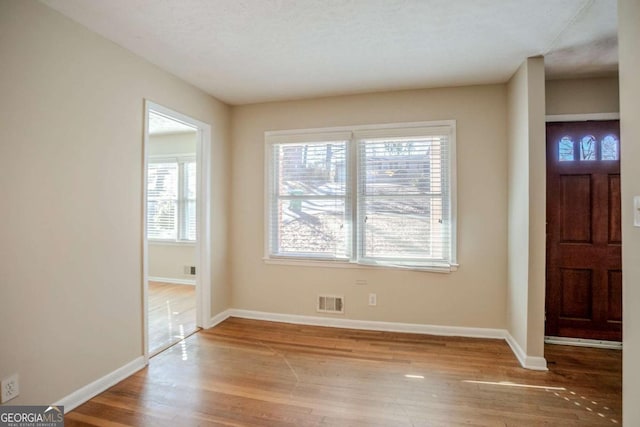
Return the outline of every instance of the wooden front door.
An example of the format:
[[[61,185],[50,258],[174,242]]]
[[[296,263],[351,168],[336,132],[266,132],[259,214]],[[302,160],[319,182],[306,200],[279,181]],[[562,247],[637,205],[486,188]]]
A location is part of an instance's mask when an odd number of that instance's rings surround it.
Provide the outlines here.
[[[622,341],[622,303],[620,163],[619,121],[562,122],[548,123],[546,129],[547,151],[547,236],[546,335],[550,336],[618,341]]]

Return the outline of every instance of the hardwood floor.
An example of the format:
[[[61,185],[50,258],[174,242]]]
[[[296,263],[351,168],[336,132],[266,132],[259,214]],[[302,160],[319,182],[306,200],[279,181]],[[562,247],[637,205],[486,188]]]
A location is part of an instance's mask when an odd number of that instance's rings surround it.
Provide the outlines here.
[[[148,315],[149,325],[149,348],[151,354],[179,341],[196,330],[196,304],[195,287],[190,285],[181,285],[149,281],[149,311]]]
[[[145,426],[186,426],[205,425],[248,426],[612,426],[621,424],[621,351],[547,345],[545,350],[550,372],[522,370],[505,341],[324,328],[230,318],[213,329],[200,331],[152,359],[149,366],[66,415],[66,425]]]

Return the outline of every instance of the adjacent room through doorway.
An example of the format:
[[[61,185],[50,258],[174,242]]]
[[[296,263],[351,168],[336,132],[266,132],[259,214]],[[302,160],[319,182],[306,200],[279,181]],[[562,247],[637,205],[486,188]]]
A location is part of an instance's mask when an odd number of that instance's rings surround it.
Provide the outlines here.
[[[146,151],[146,194],[147,293],[148,351],[152,356],[176,343],[197,330],[196,290],[198,269],[197,264],[197,206],[198,202],[197,173],[197,151],[198,133],[197,128],[154,110],[149,110],[148,135]]]

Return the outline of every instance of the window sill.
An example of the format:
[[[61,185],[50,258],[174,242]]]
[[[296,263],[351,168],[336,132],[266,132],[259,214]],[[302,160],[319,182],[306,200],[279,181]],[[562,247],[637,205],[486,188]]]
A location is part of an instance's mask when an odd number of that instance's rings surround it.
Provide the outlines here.
[[[195,246],[197,242],[193,241],[185,241],[163,240],[152,240],[150,239],[147,241],[149,245],[168,246]]]
[[[439,266],[427,266],[423,267],[413,266],[391,265],[360,264],[347,261],[339,261],[303,259],[275,258],[264,257],[263,260],[265,264],[272,265],[279,265],[305,267],[338,268],[355,269],[384,269],[403,270],[438,273],[451,273],[458,270],[459,264],[454,264]]]

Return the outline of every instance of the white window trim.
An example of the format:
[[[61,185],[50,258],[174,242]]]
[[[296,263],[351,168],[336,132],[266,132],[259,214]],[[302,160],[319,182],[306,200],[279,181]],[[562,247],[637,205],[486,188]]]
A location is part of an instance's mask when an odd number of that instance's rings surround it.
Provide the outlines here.
[[[416,271],[442,273],[448,273],[458,271],[459,264],[450,263],[442,266],[433,265],[421,267],[419,266],[407,266],[387,264],[370,264],[339,260],[332,261],[330,260],[314,260],[310,258],[302,258],[298,259],[289,257],[288,258],[270,257],[268,255],[263,258],[264,264],[275,265],[307,267],[338,268],[355,269],[384,269]]]
[[[444,120],[440,121],[395,123],[318,128],[265,131],[264,166],[264,233],[263,260],[266,264],[314,267],[373,269],[401,269],[442,273],[450,273],[458,270],[457,253],[457,174],[456,143],[456,120]],[[357,140],[363,137],[385,136],[394,130],[402,131],[404,136],[423,136],[427,134],[441,134],[444,129],[449,136],[449,163],[448,167],[450,220],[450,255],[448,263],[423,265],[407,265],[386,263],[381,264],[357,262],[357,247],[352,247],[352,256],[351,260],[323,258],[316,261],[312,255],[299,258],[271,256],[270,216],[271,204],[270,184],[272,164],[271,147],[276,143],[315,141],[319,138],[329,140],[349,140],[349,150],[357,150]],[[358,197],[354,194],[357,177],[355,172],[350,175],[351,184],[349,190],[352,194],[352,199]],[[355,170],[356,157],[351,154],[350,171]],[[352,230],[352,236],[355,244],[356,232]]]
[[[197,245],[197,241],[181,241],[161,239],[148,239],[148,244],[152,246],[195,246]]]

